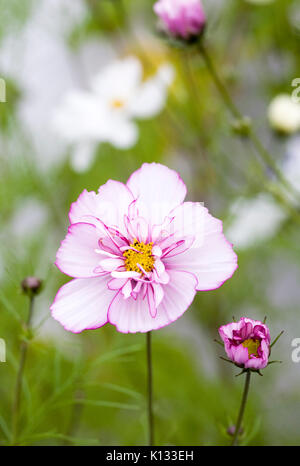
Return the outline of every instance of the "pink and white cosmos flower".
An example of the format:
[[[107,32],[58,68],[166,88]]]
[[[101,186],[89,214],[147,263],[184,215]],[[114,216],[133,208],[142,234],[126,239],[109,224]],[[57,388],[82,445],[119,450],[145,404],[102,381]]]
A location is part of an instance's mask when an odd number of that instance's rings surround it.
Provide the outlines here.
[[[64,273],[74,278],[59,290],[51,307],[52,316],[68,330],[77,333],[87,329],[99,328],[109,322],[117,327],[118,331],[125,333],[145,332],[163,327],[175,321],[188,309],[197,291],[217,289],[232,275],[237,267],[237,257],[222,231],[222,222],[211,216],[206,208],[200,203],[184,202],[187,190],[185,184],[176,172],[160,164],[145,164],[132,174],[126,184],[111,180],[99,188],[99,193],[84,191],[72,205],[69,213],[70,223],[68,232],[57,253],[56,265]]]
[[[268,327],[260,321],[250,319],[250,318],[242,317],[239,322],[232,322],[219,328],[219,333],[224,343],[226,353],[230,360],[237,364],[237,365],[246,369],[252,369],[257,370],[265,368],[267,365],[270,352],[270,333]]]

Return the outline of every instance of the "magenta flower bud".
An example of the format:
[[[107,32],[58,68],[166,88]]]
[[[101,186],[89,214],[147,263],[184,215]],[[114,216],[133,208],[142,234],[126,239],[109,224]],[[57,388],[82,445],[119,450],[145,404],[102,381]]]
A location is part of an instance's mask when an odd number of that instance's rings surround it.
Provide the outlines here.
[[[228,358],[240,367],[247,369],[259,370],[265,368],[267,365],[270,352],[270,333],[268,328],[266,325],[259,321],[243,317],[239,322],[235,322],[219,327],[219,333],[224,343],[225,350]]]
[[[168,33],[177,38],[180,38],[186,40],[200,35],[206,23],[206,18],[201,0],[158,0],[154,6],[154,11],[162,21]]]

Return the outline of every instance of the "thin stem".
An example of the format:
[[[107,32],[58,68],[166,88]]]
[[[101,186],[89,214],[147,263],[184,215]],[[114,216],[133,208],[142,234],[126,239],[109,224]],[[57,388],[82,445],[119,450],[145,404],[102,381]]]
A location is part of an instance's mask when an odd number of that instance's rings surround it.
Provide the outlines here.
[[[14,399],[12,411],[12,443],[15,444],[17,440],[20,408],[21,396],[23,381],[23,376],[28,346],[28,342],[24,340],[21,343],[20,358],[14,394]],[[25,330],[28,331],[30,327],[33,311],[34,297],[34,293],[30,297],[28,317],[25,326]]]
[[[202,41],[199,45],[199,49],[208,70],[227,107],[235,118],[243,121],[244,117],[234,102],[224,83],[220,77],[208,52]],[[279,180],[286,189],[298,199],[300,198],[298,194],[290,183],[285,177],[274,161],[272,155],[267,150],[261,142],[254,131],[250,126],[247,133],[248,137],[251,141],[257,152],[268,168],[271,168]]]
[[[148,443],[150,447],[154,445],[154,429],[153,406],[153,386],[152,369],[152,365],[151,342],[151,333],[150,331],[146,333],[147,360],[147,372],[148,376],[147,381],[147,386],[148,408],[148,427],[149,439]]]
[[[236,423],[235,430],[233,438],[231,445],[235,447],[238,443],[238,438],[240,431],[242,423],[246,405],[249,390],[250,382],[251,372],[249,369],[246,374],[246,378],[244,388],[242,400],[239,412],[238,418]]]

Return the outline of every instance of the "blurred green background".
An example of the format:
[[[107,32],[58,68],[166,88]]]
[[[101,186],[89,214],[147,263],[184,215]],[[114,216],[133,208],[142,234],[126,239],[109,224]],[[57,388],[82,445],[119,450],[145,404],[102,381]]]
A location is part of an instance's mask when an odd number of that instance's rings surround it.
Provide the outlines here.
[[[57,290],[67,280],[54,265],[56,251],[66,232],[69,206],[84,189],[95,190],[109,179],[125,180],[144,162],[161,162],[179,171],[188,187],[189,199],[204,202],[214,216],[222,219],[239,258],[239,270],[218,290],[199,293],[189,310],[174,324],[153,333],[153,353],[156,439],[157,445],[226,445],[231,441],[226,431],[236,418],[243,384],[242,377],[235,378],[238,369],[219,359],[224,350],[214,342],[219,326],[243,315],[262,320],[265,315],[273,338],[283,329],[285,333],[274,349],[273,357],[284,362],[264,369],[264,377],[253,375],[242,443],[252,445],[300,445],[300,365],[291,361],[292,340],[300,336],[299,310],[300,254],[298,220],[280,203],[277,207],[285,212],[274,226],[266,206],[246,221],[236,203],[242,198],[250,203],[262,196],[270,196],[274,205],[279,187],[270,170],[262,164],[248,140],[234,133],[231,118],[218,94],[196,49],[186,50],[171,47],[157,35],[153,1],[145,0],[0,0],[0,75],[7,82],[7,102],[0,105],[0,336],[6,343],[6,363],[0,363],[0,445],[9,444],[11,437],[11,407],[20,351],[23,323],[27,317],[29,301],[21,292],[20,282],[25,276],[34,275],[43,279],[43,290],[35,302],[32,338],[27,356],[22,397],[19,444],[34,445],[143,445],[146,441],[146,373],[145,334],[122,335],[111,325],[77,335],[70,334],[51,318],[49,308]],[[204,4],[208,18],[206,41],[217,68],[241,111],[252,118],[257,132],[279,166],[283,166],[287,157],[300,157],[300,140],[298,134],[280,135],[271,130],[267,116],[269,102],[279,93],[292,93],[291,81],[300,76],[300,4],[293,0],[275,0],[269,3],[240,0],[207,0]],[[170,88],[166,106],[158,116],[138,123],[140,138],[131,150],[119,150],[108,144],[99,145],[94,163],[86,173],[74,173],[69,162],[70,149],[61,144],[51,131],[51,114],[73,82],[85,83],[96,55],[99,65],[106,60],[107,50],[117,56],[137,55],[142,61],[146,75],[152,75],[160,63],[169,62],[175,67],[175,80]]]

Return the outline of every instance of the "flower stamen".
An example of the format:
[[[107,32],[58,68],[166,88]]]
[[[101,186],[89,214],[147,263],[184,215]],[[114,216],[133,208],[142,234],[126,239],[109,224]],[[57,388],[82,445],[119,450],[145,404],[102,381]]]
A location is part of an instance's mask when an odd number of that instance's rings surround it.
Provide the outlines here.
[[[242,346],[248,349],[248,353],[249,357],[252,355],[258,357],[258,353],[257,352],[260,345],[260,341],[256,339],[246,339],[246,340],[242,342]]]
[[[111,106],[115,109],[120,109],[124,107],[125,103],[122,99],[115,99],[111,101]]]
[[[132,271],[136,272],[143,273],[141,269],[142,269],[146,272],[151,272],[154,267],[155,260],[152,254],[152,248],[153,244],[152,242],[147,244],[143,243],[144,242],[139,242],[135,239],[131,245],[130,243],[130,249],[128,249],[123,252],[123,256],[125,257],[125,266],[127,271]]]

